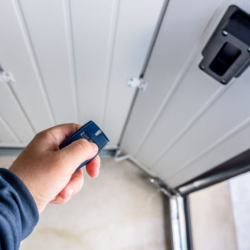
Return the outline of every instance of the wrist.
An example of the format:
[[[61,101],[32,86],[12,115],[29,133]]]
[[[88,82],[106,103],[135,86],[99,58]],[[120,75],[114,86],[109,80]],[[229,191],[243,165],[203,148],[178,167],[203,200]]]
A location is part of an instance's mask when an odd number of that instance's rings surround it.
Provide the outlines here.
[[[14,168],[16,167],[12,165],[9,169],[9,171],[13,173],[15,176],[19,178],[19,179],[23,184],[29,192],[29,193],[33,199],[34,202],[36,206],[37,210],[39,214],[40,215],[42,211],[43,211],[46,206],[43,202],[40,201],[37,196],[38,196],[36,191],[34,186],[33,188],[32,185],[30,185],[29,179],[31,179],[28,175],[23,173],[19,168]]]

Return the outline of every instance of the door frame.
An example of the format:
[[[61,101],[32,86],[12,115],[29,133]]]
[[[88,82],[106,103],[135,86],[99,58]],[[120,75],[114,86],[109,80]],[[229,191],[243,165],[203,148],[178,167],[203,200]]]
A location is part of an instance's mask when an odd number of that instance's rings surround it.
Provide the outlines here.
[[[170,191],[173,195],[169,198],[171,201],[170,211],[171,215],[172,235],[172,250],[193,250],[193,243],[191,223],[191,219],[189,199],[189,195],[200,190],[210,187],[214,185],[245,173],[250,171],[250,148],[244,152],[215,167],[211,170],[188,182]],[[173,205],[174,202],[178,205]]]

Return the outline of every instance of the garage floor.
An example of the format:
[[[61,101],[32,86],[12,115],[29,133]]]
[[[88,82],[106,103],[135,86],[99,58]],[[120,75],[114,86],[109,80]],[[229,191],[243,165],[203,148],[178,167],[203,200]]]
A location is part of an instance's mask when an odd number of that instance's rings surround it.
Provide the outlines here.
[[[164,231],[164,225],[170,221],[166,221],[166,198],[163,202],[162,196],[148,181],[143,172],[127,161],[117,163],[112,159],[102,159],[102,164],[100,175],[97,179],[91,179],[85,174],[85,183],[81,192],[72,198],[70,202],[64,205],[55,205],[49,204],[47,208],[42,214],[39,222],[33,233],[21,244],[21,250],[42,250],[46,249],[61,250],[67,249],[110,250],[167,250],[166,241],[170,236],[169,232]],[[233,250],[245,250],[250,249],[250,241],[248,235],[250,228],[250,218],[249,214],[250,204],[250,172],[190,195],[190,205],[194,250],[218,250],[224,249]],[[0,167],[8,168],[14,160],[16,156],[0,156]]]
[[[167,249],[165,245],[164,233],[163,205],[162,196],[153,185],[151,185],[140,170],[127,161],[117,163],[112,159],[102,159],[102,163],[100,175],[97,179],[91,179],[85,173],[85,183],[81,192],[72,198],[70,202],[64,205],[54,205],[50,204],[42,214],[38,225],[30,236],[22,242],[20,250],[42,250],[46,249],[61,250],[67,249],[110,250],[163,250]],[[15,157],[0,157],[0,167],[8,167]]]

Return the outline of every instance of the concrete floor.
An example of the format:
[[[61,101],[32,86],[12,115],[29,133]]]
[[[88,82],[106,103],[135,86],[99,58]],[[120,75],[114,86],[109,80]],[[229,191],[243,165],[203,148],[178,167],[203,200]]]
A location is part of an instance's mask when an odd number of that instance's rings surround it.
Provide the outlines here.
[[[166,205],[161,194],[157,192],[154,186],[150,184],[142,171],[126,161],[117,164],[113,159],[102,159],[102,164],[100,175],[97,179],[91,179],[85,174],[85,183],[81,192],[72,198],[70,202],[64,205],[54,205],[50,204],[42,214],[39,222],[33,233],[21,244],[21,250],[40,250],[45,249],[62,250],[66,249],[111,250],[157,250],[169,249],[166,246],[166,239],[170,237],[169,233],[164,230],[164,226],[169,223],[163,215]],[[232,250],[250,250],[250,240],[248,236],[250,229],[250,218],[249,214],[250,204],[250,172],[190,195],[190,205],[194,250],[219,250],[223,249]],[[0,156],[0,167],[9,168],[16,156]]]
[[[91,179],[85,173],[85,183],[81,192],[72,198],[70,202],[64,205],[54,205],[50,204],[47,208],[41,215],[39,223],[32,234],[25,240],[21,243],[21,250],[42,250],[46,249],[61,250],[72,249],[76,250],[80,249],[97,250],[123,250],[127,249],[132,250],[161,250],[165,249],[164,226],[162,196],[157,192],[155,187],[148,182],[142,172],[127,161],[117,163],[112,159],[102,159],[102,164],[100,175],[97,179]],[[15,157],[0,157],[0,167],[9,167]]]

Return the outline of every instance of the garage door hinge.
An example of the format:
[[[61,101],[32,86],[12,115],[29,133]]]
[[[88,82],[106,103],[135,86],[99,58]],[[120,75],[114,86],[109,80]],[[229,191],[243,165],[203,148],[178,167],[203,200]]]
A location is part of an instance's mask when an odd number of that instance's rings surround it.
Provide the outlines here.
[[[5,72],[0,70],[0,82],[12,83],[16,81],[15,80],[11,72]]]
[[[137,88],[143,91],[145,91],[147,87],[147,82],[142,78],[132,78],[131,76],[127,82],[127,86],[131,88]]]

